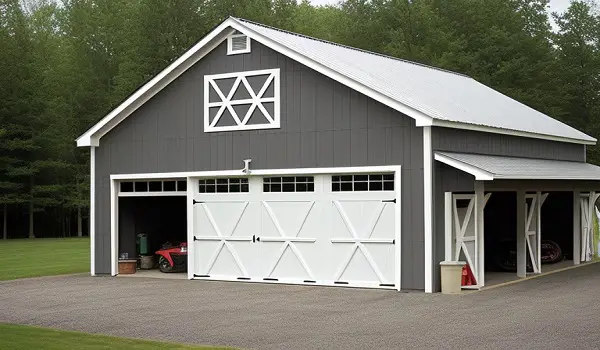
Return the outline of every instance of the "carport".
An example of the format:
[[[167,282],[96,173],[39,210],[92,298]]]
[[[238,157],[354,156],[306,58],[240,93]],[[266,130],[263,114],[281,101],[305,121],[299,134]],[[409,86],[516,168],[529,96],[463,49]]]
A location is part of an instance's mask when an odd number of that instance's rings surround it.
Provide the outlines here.
[[[594,243],[594,227],[595,204],[600,194],[600,167],[582,162],[564,161],[443,152],[435,152],[435,160],[474,176],[474,192],[444,192],[444,215],[444,256],[446,261],[466,261],[476,282],[466,288],[478,289],[486,285],[486,255],[495,253],[504,247],[497,244],[486,244],[486,231],[503,230],[516,242],[516,278],[523,278],[530,274],[542,274],[542,241],[544,237],[543,229],[550,231],[553,226],[560,227],[564,235],[569,235],[573,247],[565,255],[572,257],[572,264],[577,265],[592,261],[598,253]],[[542,209],[551,199],[553,204],[546,210]]]

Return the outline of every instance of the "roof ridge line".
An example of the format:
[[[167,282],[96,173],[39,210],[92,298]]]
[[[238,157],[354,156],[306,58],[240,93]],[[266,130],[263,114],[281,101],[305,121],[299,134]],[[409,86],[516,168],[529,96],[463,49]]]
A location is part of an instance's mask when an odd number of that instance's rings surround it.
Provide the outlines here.
[[[282,29],[245,19],[231,16],[230,18],[243,22],[252,24],[281,32],[288,34],[297,36],[311,40],[317,41],[335,46],[341,47],[352,50],[385,58],[410,64],[436,70],[443,72],[460,76],[472,79],[469,75],[433,66],[400,58],[355,47],[317,38],[303,34],[297,33]]]

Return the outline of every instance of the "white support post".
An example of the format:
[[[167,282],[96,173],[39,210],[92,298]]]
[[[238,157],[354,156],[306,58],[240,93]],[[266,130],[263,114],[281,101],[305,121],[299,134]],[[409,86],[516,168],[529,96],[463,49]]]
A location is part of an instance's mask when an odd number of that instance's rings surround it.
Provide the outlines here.
[[[574,190],[573,193],[573,265],[580,265],[581,245],[581,192],[578,190]]]
[[[474,215],[475,223],[475,233],[477,236],[477,268],[478,276],[476,276],[478,286],[483,287],[484,285],[484,267],[485,269],[484,260],[484,210],[485,204],[484,183],[481,181],[475,181],[475,211]]]
[[[536,228],[537,232],[536,237],[536,242],[537,246],[536,251],[536,257],[538,265],[539,273],[543,272],[542,271],[541,260],[541,233],[542,235],[541,228],[541,209],[544,202],[548,194],[542,195],[541,191],[536,191],[536,200],[537,204],[536,211]]]
[[[95,153],[96,147],[91,146],[90,149],[90,203],[89,224],[90,252],[90,272],[91,276],[96,276],[95,267],[95,228],[95,220],[96,216],[95,209],[96,204],[95,201]]]
[[[445,261],[453,261],[452,253],[454,250],[454,236],[452,230],[453,225],[452,216],[452,192],[445,192],[445,203],[444,201],[445,214]]]
[[[517,190],[517,203],[516,207],[517,213],[517,235],[516,239],[517,245],[517,277],[526,277],[527,269],[526,262],[527,264],[527,257],[526,253],[527,249],[526,242],[526,195],[524,190]]]
[[[424,259],[425,257],[424,266],[425,293],[433,293],[433,158],[431,138],[431,127],[426,125],[423,129],[423,148],[424,164],[423,168],[424,174]]]

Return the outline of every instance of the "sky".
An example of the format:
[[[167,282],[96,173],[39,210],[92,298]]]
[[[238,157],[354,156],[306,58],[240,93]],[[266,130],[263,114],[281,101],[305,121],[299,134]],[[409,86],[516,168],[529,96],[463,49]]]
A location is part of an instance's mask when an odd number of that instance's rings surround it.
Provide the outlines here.
[[[568,6],[570,0],[550,0],[550,11],[553,12],[561,12],[565,10]],[[339,1],[337,0],[309,0],[314,4],[320,5],[327,4],[331,4],[336,3]]]

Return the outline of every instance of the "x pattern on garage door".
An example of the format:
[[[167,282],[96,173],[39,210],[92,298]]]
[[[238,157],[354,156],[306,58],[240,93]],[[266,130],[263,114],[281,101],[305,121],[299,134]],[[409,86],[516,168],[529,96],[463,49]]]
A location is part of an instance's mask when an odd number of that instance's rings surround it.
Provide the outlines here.
[[[344,191],[353,186],[352,179],[335,187],[337,191],[332,191],[331,174],[305,177],[287,177],[288,183],[263,183],[263,177],[250,177],[247,192],[226,192],[223,184],[221,193],[199,193],[195,194],[194,251],[194,274],[196,278],[223,280],[243,280],[269,282],[354,286],[382,288],[396,288],[399,282],[396,208],[395,204],[396,192],[390,189],[380,175],[373,187],[378,191]],[[291,192],[278,192],[284,185]]]

